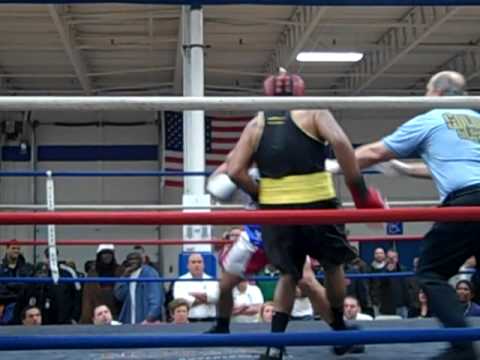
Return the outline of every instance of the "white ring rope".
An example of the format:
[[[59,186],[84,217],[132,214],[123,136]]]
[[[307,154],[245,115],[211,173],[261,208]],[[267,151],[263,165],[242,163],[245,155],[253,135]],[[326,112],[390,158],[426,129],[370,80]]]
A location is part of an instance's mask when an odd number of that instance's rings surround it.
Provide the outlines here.
[[[407,109],[425,110],[439,107],[452,108],[480,108],[480,96],[431,97],[387,97],[383,96],[365,97],[218,97],[115,97],[108,96],[101,97],[31,96],[0,96],[0,111],[70,110],[83,110],[87,111],[110,110],[141,110],[148,111],[171,110],[237,111],[254,110],[281,110],[326,108],[335,110],[356,109],[386,109],[390,110]]]
[[[137,205],[125,204],[110,204],[106,205],[102,204],[70,204],[66,205],[55,205],[55,211],[68,210],[94,210],[117,211],[125,210],[126,211],[137,211],[186,210],[240,210],[248,208],[245,205],[239,204],[213,205],[209,206],[186,206],[179,204],[165,204],[161,205],[153,204],[141,204]],[[391,207],[413,207],[438,206],[439,202],[436,200],[418,200],[414,201],[389,201],[388,204]],[[0,210],[48,210],[47,206],[43,205],[25,204],[0,204]],[[344,202],[342,206],[353,209],[354,205],[352,202]]]

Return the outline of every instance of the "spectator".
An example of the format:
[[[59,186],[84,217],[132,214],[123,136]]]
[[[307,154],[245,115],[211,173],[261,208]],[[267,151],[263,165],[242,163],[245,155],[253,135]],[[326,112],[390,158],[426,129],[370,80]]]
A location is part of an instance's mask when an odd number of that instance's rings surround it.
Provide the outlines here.
[[[27,306],[22,310],[21,315],[22,324],[26,326],[35,326],[42,325],[42,317],[41,312],[39,308],[35,306]]]
[[[125,324],[149,324],[156,323],[162,319],[162,306],[164,298],[164,293],[163,288],[158,282],[138,282],[134,281],[127,283],[116,283],[114,289],[115,298],[123,303],[118,320]],[[133,279],[152,278],[159,278],[158,272],[153,268],[148,265],[142,264],[142,259],[140,254],[135,251],[127,255],[126,262],[126,267],[122,276],[127,276]]]
[[[314,313],[312,305],[308,297],[302,292],[301,288],[297,286],[295,292],[295,298],[292,310],[291,315],[292,320],[314,320]]]
[[[94,308],[100,305],[105,305],[111,310],[113,318],[118,318],[121,305],[115,297],[114,294],[114,285],[105,283],[88,283],[84,285],[82,303],[82,314],[80,322],[84,324],[92,323],[92,316]],[[113,244],[102,244],[98,246],[96,253],[96,259],[94,263],[94,269],[89,271],[87,274],[88,277],[120,277],[123,271],[118,264],[115,257],[115,249]]]
[[[372,278],[369,282],[369,292],[374,314],[378,314],[381,301],[380,296],[380,292],[381,280],[378,278]],[[374,250],[374,260],[371,262],[369,271],[372,273],[384,272],[386,264],[386,256],[384,248],[379,247]]]
[[[260,309],[263,303],[263,296],[259,288],[255,285],[249,284],[248,281],[244,280],[235,287],[233,291],[233,295],[234,305],[232,313],[232,322],[257,322],[258,320]]]
[[[17,241],[14,239],[7,242],[5,255],[0,266],[0,277],[26,277],[33,276],[34,270],[33,266],[27,262],[21,252],[21,248]],[[8,283],[0,283],[0,324],[7,324],[12,322],[16,299],[22,287],[22,284]]]
[[[404,278],[384,278],[380,280],[380,299],[379,312],[383,315],[398,315],[404,318],[408,318],[408,309],[410,306],[410,301],[408,289],[408,281]],[[393,250],[389,250],[387,253],[387,263],[385,267],[385,272],[402,272],[407,270],[399,263],[399,257],[397,252]]]
[[[271,301],[266,301],[262,306],[260,312],[260,321],[263,322],[267,323],[271,323],[273,315],[274,309],[274,303]]]
[[[379,247],[374,250],[374,258],[370,265],[373,271],[379,271],[379,270],[383,271],[383,270],[386,265],[386,256],[385,251],[383,248]]]
[[[464,308],[464,316],[480,316],[480,305],[476,304],[472,300],[474,296],[473,291],[473,287],[471,282],[467,280],[460,280],[456,285],[455,290],[456,288],[457,295],[461,303]]]
[[[429,318],[433,316],[428,306],[428,300],[427,296],[424,292],[423,290],[419,289],[418,293],[417,291],[417,295],[418,301],[417,299],[418,306],[412,307],[409,310],[409,318]]]
[[[172,320],[171,322],[175,324],[182,324],[189,323],[188,316],[189,309],[189,305],[187,301],[184,299],[176,299],[169,303],[168,309],[169,307],[170,316]]]
[[[210,321],[214,320],[216,313],[215,305],[218,299],[219,293],[218,282],[214,281],[200,281],[179,281],[175,282],[173,291],[175,300],[181,298],[186,300],[190,306],[189,317],[189,321]],[[203,279],[207,280],[212,278],[208,274],[204,273],[204,263],[202,255],[198,253],[192,253],[188,259],[188,268],[189,272],[181,276],[180,279]]]
[[[84,264],[84,271],[87,276],[90,273],[95,271],[95,265],[96,261],[94,260],[87,260]],[[98,250],[97,251],[98,253]]]
[[[59,308],[59,320],[61,324],[76,324],[80,319],[81,314],[82,292],[82,287],[81,283],[77,281],[73,283],[63,283],[54,285],[53,289],[61,305]],[[57,256],[57,264],[59,271],[60,277],[72,278],[73,279],[79,279],[76,271],[69,266],[63,261],[59,261],[59,252],[56,248]],[[46,263],[49,269],[49,277],[51,273],[49,257],[49,248],[47,247],[44,252]]]
[[[93,312],[92,321],[94,325],[121,325],[121,322],[114,320],[113,319],[112,314],[108,306],[106,305],[99,305],[94,308]]]
[[[76,299],[77,292],[72,284],[66,283],[55,284],[47,283],[38,283],[36,284],[28,284],[23,287],[18,297],[14,312],[14,322],[20,324],[22,320],[21,314],[22,310],[28,306],[35,306],[41,311],[42,317],[42,322],[44,325],[65,324],[71,324],[76,322],[80,313],[79,303]],[[35,268],[34,276],[43,278],[51,276],[49,265],[45,263],[38,263]],[[70,274],[59,268],[60,277],[70,277]]]
[[[359,303],[358,299],[353,296],[346,296],[344,300],[344,319],[347,320],[373,320],[373,317],[367,314],[362,313],[361,307]]]
[[[160,274],[160,272],[157,265],[152,262],[149,256],[146,252],[145,248],[141,245],[135,245],[133,248],[133,252],[137,252],[141,255],[142,259],[142,263],[148,265],[153,268]]]
[[[359,279],[349,278],[345,277],[346,289],[346,294],[358,299],[359,305],[367,314],[374,315],[374,312],[371,298],[370,296],[369,283],[368,279]],[[364,272],[368,270],[368,267],[360,265],[363,263],[358,256],[354,261],[344,265],[345,271],[346,273],[359,274]]]
[[[469,258],[465,261],[465,262],[459,269],[459,273],[455,275],[451,278],[449,279],[449,283],[452,287],[456,287],[456,284],[461,280],[466,280],[471,281],[472,279],[473,274],[475,271],[477,266],[475,257],[473,256]]]

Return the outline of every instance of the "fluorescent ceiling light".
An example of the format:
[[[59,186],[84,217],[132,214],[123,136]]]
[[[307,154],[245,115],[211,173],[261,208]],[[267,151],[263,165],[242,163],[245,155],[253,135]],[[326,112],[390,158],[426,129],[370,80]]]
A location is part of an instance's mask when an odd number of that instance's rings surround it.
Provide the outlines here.
[[[297,55],[296,60],[300,62],[355,62],[360,61],[363,57],[363,53],[355,52],[301,52]]]

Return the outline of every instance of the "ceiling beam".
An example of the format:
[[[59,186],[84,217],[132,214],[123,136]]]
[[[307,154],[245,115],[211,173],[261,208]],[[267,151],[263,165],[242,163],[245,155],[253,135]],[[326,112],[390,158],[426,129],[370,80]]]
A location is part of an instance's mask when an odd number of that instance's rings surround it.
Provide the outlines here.
[[[92,85],[90,80],[87,75],[87,71],[86,66],[79,52],[75,47],[75,41],[72,36],[68,26],[60,15],[59,6],[57,5],[47,5],[49,13],[58,32],[66,53],[72,65],[83,90],[86,95],[92,95]]]
[[[270,73],[277,71],[279,66],[287,68],[291,66],[299,52],[304,49],[311,36],[315,31],[320,21],[324,16],[329,7],[307,6],[298,6],[289,20],[294,23],[285,26],[283,29],[274,51],[271,57],[265,66],[266,71]]]
[[[429,7],[413,7],[398,23],[405,23],[405,27],[398,27],[390,29],[379,38],[378,43],[381,47],[365,55],[363,59],[358,63],[352,66],[350,72],[353,76],[344,82],[344,87],[349,88],[352,95],[357,95],[370,85],[391,67],[411,51],[458,12],[461,8],[449,7]]]

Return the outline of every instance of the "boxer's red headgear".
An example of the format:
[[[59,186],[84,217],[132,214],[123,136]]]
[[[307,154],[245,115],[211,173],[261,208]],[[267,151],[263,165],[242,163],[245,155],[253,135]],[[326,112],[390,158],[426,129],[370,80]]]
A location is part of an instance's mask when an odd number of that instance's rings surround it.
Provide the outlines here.
[[[291,74],[282,71],[276,75],[272,75],[266,78],[263,84],[264,86],[264,94],[267,96],[304,96],[305,89],[305,85],[303,79],[299,75]]]

